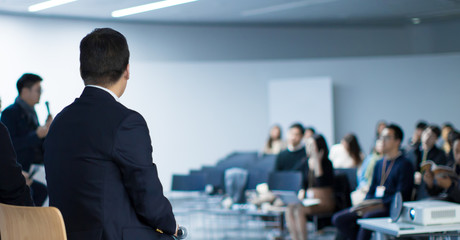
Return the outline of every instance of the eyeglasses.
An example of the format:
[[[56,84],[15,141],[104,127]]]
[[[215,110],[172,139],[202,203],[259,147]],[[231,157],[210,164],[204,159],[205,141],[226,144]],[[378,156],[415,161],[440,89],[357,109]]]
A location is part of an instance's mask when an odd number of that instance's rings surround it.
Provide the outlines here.
[[[379,140],[384,141],[388,141],[394,139],[394,137],[392,136],[381,136],[379,139]]]

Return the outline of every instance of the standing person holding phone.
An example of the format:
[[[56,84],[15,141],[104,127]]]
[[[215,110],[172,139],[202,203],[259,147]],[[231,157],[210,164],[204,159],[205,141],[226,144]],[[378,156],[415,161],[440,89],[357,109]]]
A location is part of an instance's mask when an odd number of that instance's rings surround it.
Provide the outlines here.
[[[130,75],[128,45],[126,39],[121,33],[109,28],[101,28],[93,31],[82,39],[80,46],[80,74],[84,82],[85,87],[80,97],[58,114],[51,127],[45,143],[45,167],[50,196],[50,205],[59,208],[63,216],[69,240],[138,240],[171,239],[173,235],[177,235],[178,227],[169,201],[163,194],[162,186],[158,178],[157,166],[153,163],[151,140],[146,122],[140,114],[122,105],[119,101],[127,86]]]

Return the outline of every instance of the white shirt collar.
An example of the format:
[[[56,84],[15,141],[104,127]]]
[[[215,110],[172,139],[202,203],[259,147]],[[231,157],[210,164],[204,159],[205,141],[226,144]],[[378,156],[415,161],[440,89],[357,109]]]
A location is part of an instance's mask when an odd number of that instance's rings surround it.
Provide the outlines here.
[[[86,85],[86,87],[93,87],[101,89],[107,92],[112,95],[117,102],[119,102],[119,97],[114,93],[110,90],[106,88],[100,86],[94,85]]]
[[[289,144],[288,144],[287,148],[290,152],[294,152],[300,150],[304,145],[303,143],[299,143],[297,146],[293,146]]]

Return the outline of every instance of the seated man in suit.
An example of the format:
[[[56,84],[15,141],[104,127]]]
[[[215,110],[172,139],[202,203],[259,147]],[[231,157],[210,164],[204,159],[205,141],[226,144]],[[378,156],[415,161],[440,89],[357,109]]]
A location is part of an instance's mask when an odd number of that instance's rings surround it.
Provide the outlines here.
[[[21,173],[21,167],[16,161],[16,156],[7,128],[0,121],[0,203],[15,205],[33,206],[29,188],[26,184],[25,178]]]
[[[360,218],[365,218],[388,217],[391,202],[397,192],[401,192],[404,201],[410,200],[413,187],[413,174],[414,172],[412,163],[406,158],[402,154],[399,148],[403,138],[403,133],[399,126],[391,124],[384,128],[380,137],[383,142],[383,152],[384,158],[378,161],[375,166],[373,175],[371,185],[365,199],[375,199],[376,204],[365,207],[356,208],[347,209],[340,211],[334,215],[332,220],[334,225],[338,228],[339,232],[344,235],[347,239],[353,239],[366,240],[371,238],[371,231],[360,228],[356,221]]]
[[[169,239],[176,234],[178,227],[169,201],[163,194],[163,189],[158,177],[157,166],[153,163],[151,141],[147,125],[143,117],[138,113],[125,107],[118,101],[125,91],[129,77],[129,51],[126,39],[121,33],[109,28],[96,29],[85,37],[80,44],[80,73],[86,87],[80,97],[58,114],[50,128],[45,144],[45,166],[50,198],[50,205],[59,208],[63,215],[69,240],[138,240]]]

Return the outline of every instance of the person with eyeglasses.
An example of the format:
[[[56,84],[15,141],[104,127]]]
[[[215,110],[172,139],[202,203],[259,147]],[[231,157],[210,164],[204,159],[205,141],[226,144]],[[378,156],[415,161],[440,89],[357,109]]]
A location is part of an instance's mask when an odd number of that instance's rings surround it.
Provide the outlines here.
[[[17,160],[22,166],[23,173],[27,183],[31,189],[33,199],[36,206],[42,206],[47,198],[47,189],[44,184],[33,180],[28,174],[32,164],[42,164],[44,155],[43,150],[43,145],[44,139],[47,135],[49,126],[53,120],[51,115],[48,116],[45,125],[40,125],[34,106],[39,103],[42,91],[41,83],[43,79],[38,75],[30,73],[24,73],[17,82],[18,96],[13,104],[7,107],[2,113],[1,120],[9,130],[14,149],[17,155]]]
[[[364,202],[357,206],[340,211],[333,215],[332,221],[342,235],[347,239],[357,239],[362,240],[371,238],[372,232],[362,228],[357,224],[357,220],[361,218],[367,218],[388,217],[391,202],[397,192],[401,192],[404,201],[410,200],[413,188],[413,180],[414,168],[410,160],[405,157],[400,150],[400,145],[403,138],[403,132],[400,127],[394,124],[390,124],[384,128],[379,139],[383,142],[383,159],[379,160],[375,165],[371,185],[367,194]]]

